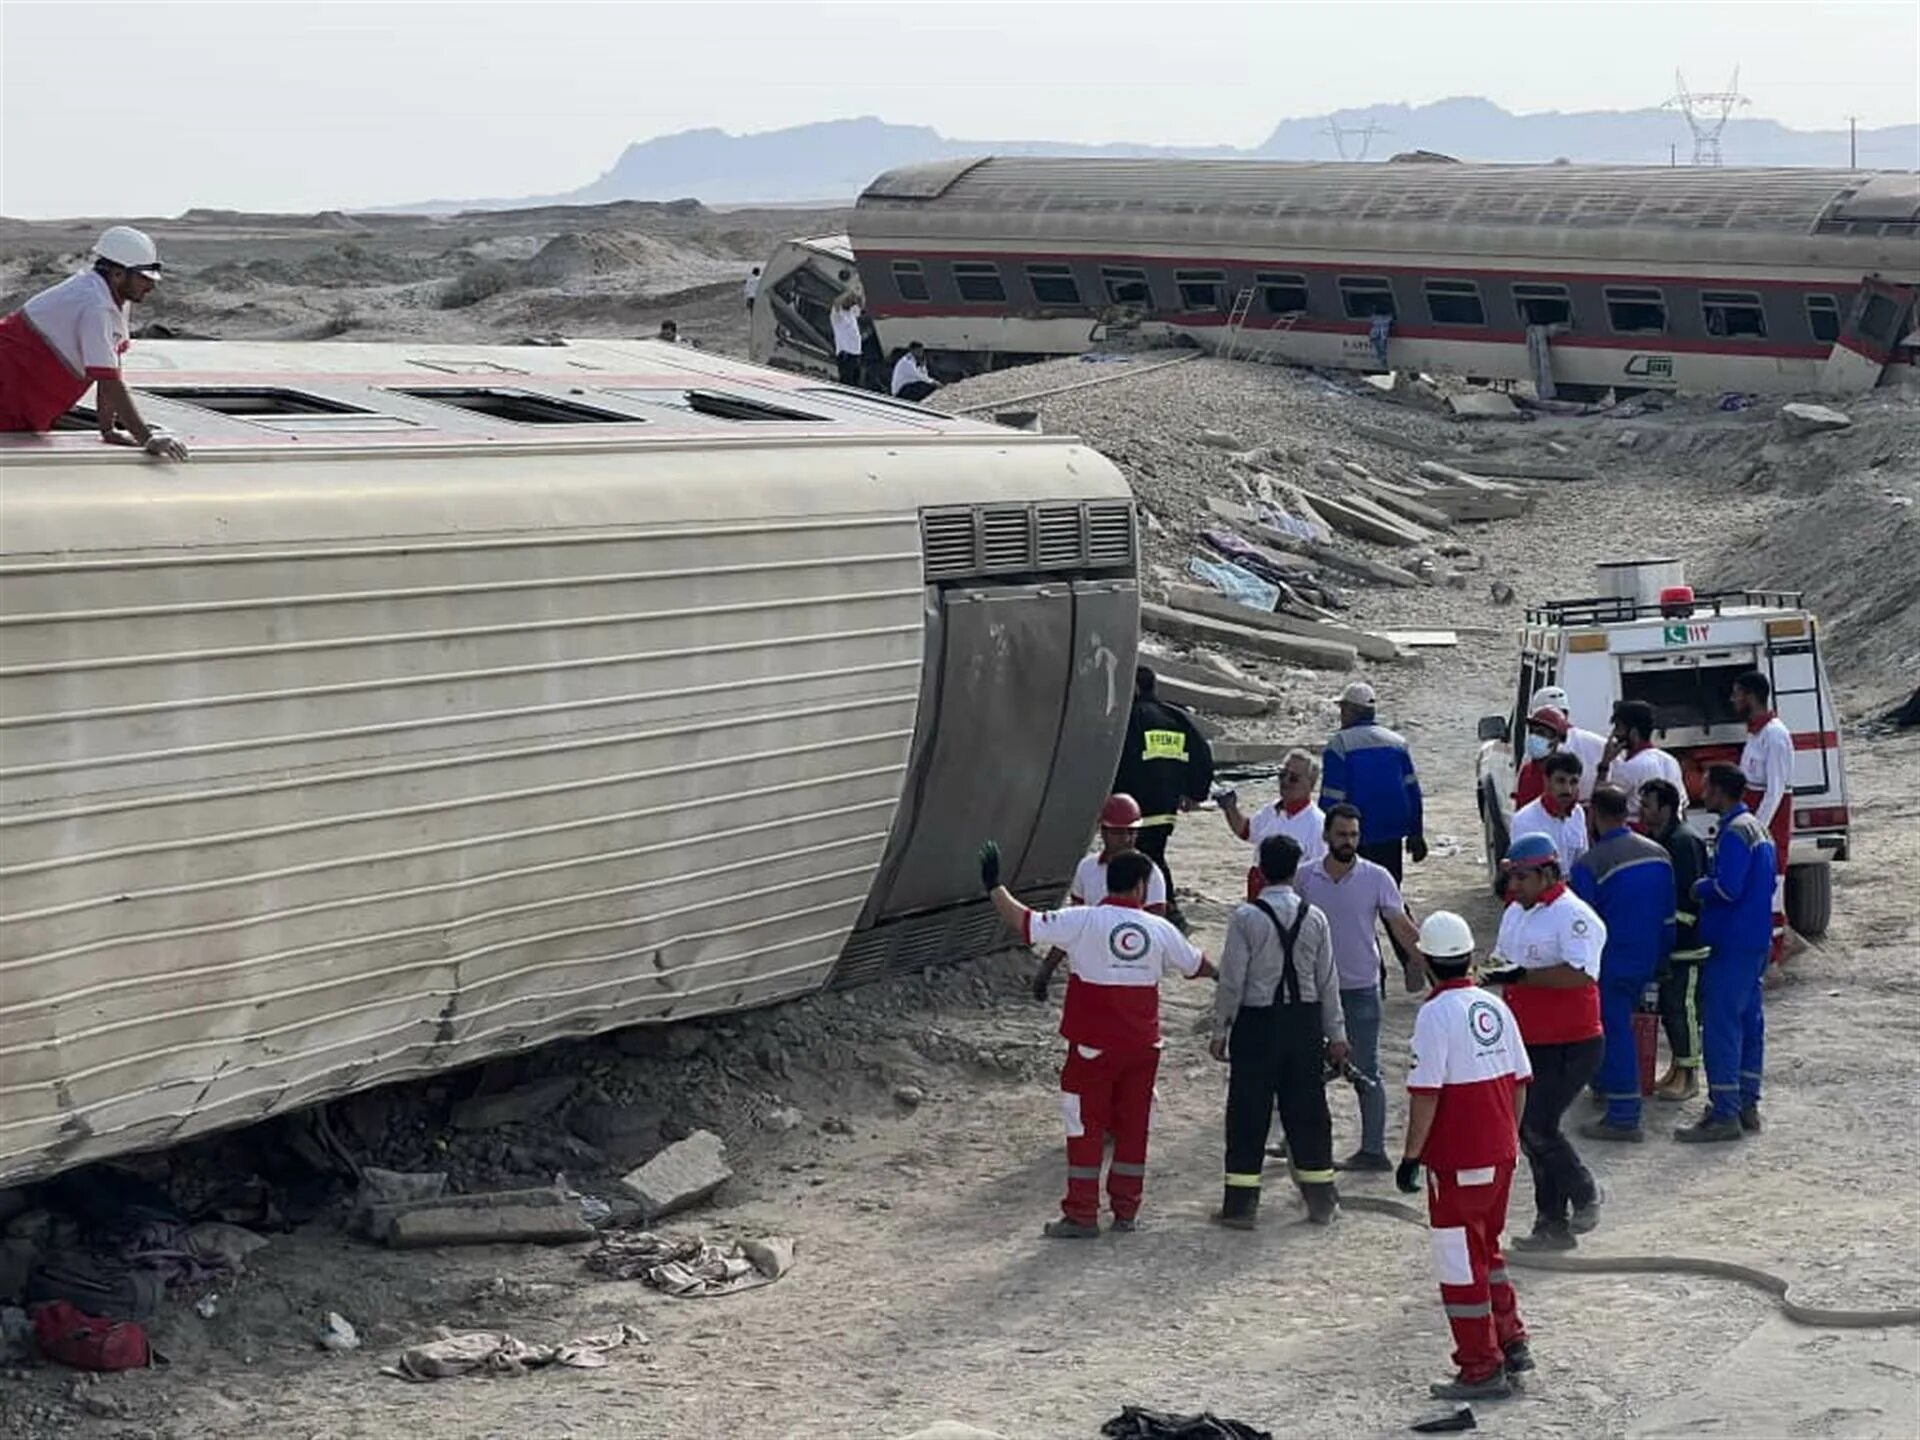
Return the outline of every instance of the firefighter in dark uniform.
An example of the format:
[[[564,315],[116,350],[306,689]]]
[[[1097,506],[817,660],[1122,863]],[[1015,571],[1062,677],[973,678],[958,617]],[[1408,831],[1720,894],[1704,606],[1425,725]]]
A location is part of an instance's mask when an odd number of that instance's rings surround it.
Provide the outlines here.
[[[1291,1158],[1292,1172],[1314,1223],[1329,1224],[1337,1213],[1330,1116],[1325,1091],[1325,1064],[1346,1062],[1348,1046],[1329,921],[1292,888],[1302,851],[1292,836],[1278,835],[1263,840],[1258,856],[1265,885],[1258,897],[1237,907],[1230,918],[1219,967],[1211,1055],[1230,1062],[1224,1194],[1218,1221],[1232,1228],[1253,1228],[1259,1207],[1263,1153],[1277,1103]]]
[[[1141,665],[1136,670],[1136,691],[1113,791],[1133,795],[1144,811],[1135,847],[1155,862],[1164,877],[1168,895],[1167,918],[1185,929],[1165,852],[1179,814],[1208,797],[1213,779],[1213,760],[1207,740],[1184,709],[1156,698],[1153,670]]]

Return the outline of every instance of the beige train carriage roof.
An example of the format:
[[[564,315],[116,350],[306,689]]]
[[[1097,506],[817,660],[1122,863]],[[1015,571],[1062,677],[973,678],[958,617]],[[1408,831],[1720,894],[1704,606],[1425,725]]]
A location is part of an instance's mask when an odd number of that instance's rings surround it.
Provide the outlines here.
[[[409,343],[136,341],[126,356],[125,375],[149,421],[166,426],[197,451],[276,449],[283,453],[394,447],[493,448],[513,444],[568,448],[694,443],[823,441],[893,444],[934,439],[1027,440],[1001,427],[733,360],[687,346],[644,340],[569,340],[553,345],[436,345]],[[0,435],[0,466],[27,456],[126,460],[125,452],[102,446],[89,425],[45,435]]]
[[[857,202],[862,210],[907,207],[932,211],[1083,211],[1115,213],[1481,226],[1758,232],[1806,235],[1904,226],[1909,237],[1920,218],[1920,177],[1910,173],[1812,169],[1402,163],[1307,163],[1051,157],[987,157],[900,168],[876,178]]]

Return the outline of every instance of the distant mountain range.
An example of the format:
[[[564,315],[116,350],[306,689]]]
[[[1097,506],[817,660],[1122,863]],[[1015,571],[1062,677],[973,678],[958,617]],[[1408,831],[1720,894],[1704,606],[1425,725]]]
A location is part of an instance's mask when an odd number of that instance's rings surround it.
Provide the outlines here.
[[[828,121],[739,136],[707,127],[631,144],[607,173],[573,192],[508,199],[427,202],[393,209],[430,212],[693,197],[709,204],[791,203],[849,200],[877,175],[895,166],[983,154],[1148,156],[1227,159],[1336,160],[1379,159],[1408,150],[1434,151],[1466,161],[1660,164],[1689,161],[1693,144],[1680,114],[1658,109],[1515,115],[1482,98],[1455,98],[1419,106],[1381,105],[1280,122],[1264,143],[1252,149],[1224,147],[1181,148],[1122,143],[1099,146],[1055,142],[951,139],[926,126],[892,124],[872,117]],[[1850,156],[1847,131],[1795,131],[1770,119],[1731,119],[1721,144],[1727,165],[1845,167]],[[1859,131],[1858,162],[1863,168],[1920,169],[1920,124]]]

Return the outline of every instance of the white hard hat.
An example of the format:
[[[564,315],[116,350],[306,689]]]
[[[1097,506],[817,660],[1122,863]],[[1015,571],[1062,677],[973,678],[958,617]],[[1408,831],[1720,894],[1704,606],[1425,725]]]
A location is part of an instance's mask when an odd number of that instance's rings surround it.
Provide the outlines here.
[[[1528,710],[1530,715],[1543,707],[1550,707],[1570,714],[1570,706],[1567,692],[1559,686],[1546,686],[1534,692],[1529,703]]]
[[[1474,938],[1468,921],[1453,912],[1441,911],[1429,915],[1421,924],[1418,937],[1418,947],[1423,954],[1438,960],[1453,959],[1472,955],[1474,948]]]
[[[1376,695],[1372,686],[1362,681],[1355,681],[1345,687],[1338,698],[1340,704],[1371,710],[1376,704]]]
[[[129,226],[113,226],[103,232],[92,250],[96,257],[127,268],[158,271],[161,267],[155,243],[146,233]]]

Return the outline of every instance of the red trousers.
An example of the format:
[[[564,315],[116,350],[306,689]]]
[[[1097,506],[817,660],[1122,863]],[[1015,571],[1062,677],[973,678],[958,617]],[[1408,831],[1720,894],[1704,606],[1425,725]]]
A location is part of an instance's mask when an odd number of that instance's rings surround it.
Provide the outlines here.
[[[1104,1051],[1090,1059],[1079,1046],[1070,1045],[1061,1074],[1062,1108],[1067,1134],[1067,1186],[1061,1209],[1066,1219],[1089,1225],[1098,1224],[1100,1184],[1107,1136],[1113,1137],[1112,1161],[1107,1169],[1107,1195],[1115,1219],[1133,1219],[1139,1208],[1143,1192],[1150,1116],[1160,1054],[1157,1048]]]
[[[1468,1381],[1485,1379],[1504,1370],[1504,1346],[1527,1338],[1500,1246],[1515,1162],[1508,1161],[1485,1169],[1462,1171],[1428,1171],[1430,1235],[1444,1308],[1455,1342],[1452,1361]]]
[[[1770,964],[1776,966],[1782,963],[1786,921],[1784,906],[1785,878],[1788,872],[1792,825],[1793,796],[1790,790],[1782,799],[1768,828],[1775,849],[1776,867],[1776,882],[1774,892]],[[1743,803],[1756,814],[1763,796],[1759,790],[1747,790]]]

